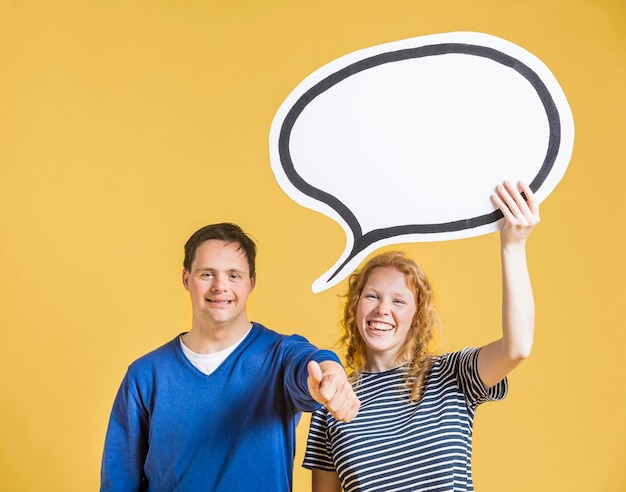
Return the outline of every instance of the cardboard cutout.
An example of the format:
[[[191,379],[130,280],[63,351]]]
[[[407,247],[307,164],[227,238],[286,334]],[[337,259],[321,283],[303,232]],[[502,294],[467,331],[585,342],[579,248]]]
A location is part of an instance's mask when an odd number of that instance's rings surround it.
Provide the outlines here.
[[[516,45],[496,37],[480,33],[458,32],[418,37],[371,47],[342,57],[318,69],[299,84],[278,109],[270,129],[270,156],[272,169],[281,188],[298,203],[331,217],[343,227],[347,237],[346,250],[332,268],[312,284],[315,293],[339,283],[370,253],[381,246],[397,243],[456,239],[494,232],[502,215],[489,200],[496,186],[505,180],[527,182],[542,202],[563,177],[572,154],[574,135],[573,117],[563,91],[550,71],[538,58]]]

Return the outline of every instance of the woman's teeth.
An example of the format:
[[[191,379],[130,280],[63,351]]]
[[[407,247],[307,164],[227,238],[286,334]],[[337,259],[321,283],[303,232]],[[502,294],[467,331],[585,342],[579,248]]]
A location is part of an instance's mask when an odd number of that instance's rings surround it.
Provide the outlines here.
[[[379,331],[385,332],[390,331],[394,328],[393,326],[387,323],[377,322],[373,321],[369,321],[368,324],[369,328],[374,330]]]

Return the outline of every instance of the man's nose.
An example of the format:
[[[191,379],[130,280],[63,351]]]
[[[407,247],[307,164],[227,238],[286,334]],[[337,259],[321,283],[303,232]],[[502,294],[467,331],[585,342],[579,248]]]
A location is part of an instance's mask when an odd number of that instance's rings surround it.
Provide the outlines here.
[[[226,279],[224,275],[217,274],[215,276],[211,286],[211,290],[213,291],[220,292],[226,291],[227,289]]]

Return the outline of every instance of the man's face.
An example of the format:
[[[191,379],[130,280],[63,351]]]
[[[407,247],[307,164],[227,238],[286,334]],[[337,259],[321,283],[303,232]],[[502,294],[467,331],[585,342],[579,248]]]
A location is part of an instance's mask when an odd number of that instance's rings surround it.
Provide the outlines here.
[[[219,240],[209,240],[198,246],[190,271],[183,270],[183,281],[185,288],[190,292],[194,322],[200,322],[209,327],[230,328],[247,328],[249,324],[247,319],[246,308],[247,299],[254,287],[255,277],[251,278],[247,259],[244,253],[240,251],[238,243],[229,243]]]

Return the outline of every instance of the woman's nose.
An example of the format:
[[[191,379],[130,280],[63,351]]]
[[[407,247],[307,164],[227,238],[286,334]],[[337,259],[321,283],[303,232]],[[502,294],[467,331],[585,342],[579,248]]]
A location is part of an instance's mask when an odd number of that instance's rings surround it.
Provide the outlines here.
[[[377,305],[375,310],[377,314],[384,315],[389,315],[390,313],[390,304],[384,301],[380,301]]]

